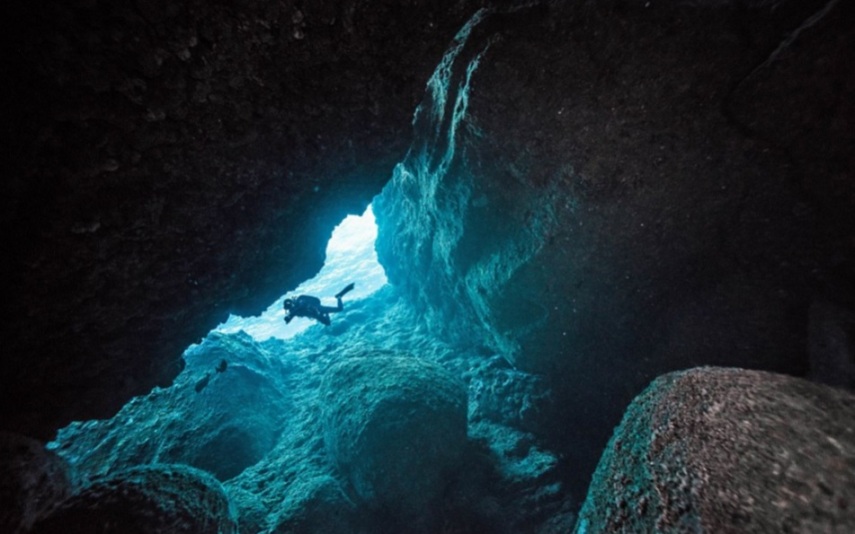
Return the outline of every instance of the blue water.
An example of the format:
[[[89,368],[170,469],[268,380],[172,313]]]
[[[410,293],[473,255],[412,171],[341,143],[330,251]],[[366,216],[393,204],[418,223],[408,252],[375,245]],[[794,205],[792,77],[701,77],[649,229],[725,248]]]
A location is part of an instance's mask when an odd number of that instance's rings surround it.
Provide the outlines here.
[[[260,316],[246,317],[232,315],[214,330],[225,333],[234,333],[242,330],[258,341],[264,341],[272,337],[283,339],[290,338],[315,324],[314,320],[297,317],[289,325],[284,322],[285,313],[282,306],[284,299],[306,294],[320,297],[324,305],[335,306],[334,295],[350,282],[355,282],[355,289],[346,295],[343,300],[345,309],[350,302],[368,297],[387,284],[385,271],[378,261],[375,246],[377,227],[372,209],[370,205],[362,216],[348,216],[335,229],[327,246],[325,265],[315,277],[303,283],[292,292],[285,294],[274,302]]]

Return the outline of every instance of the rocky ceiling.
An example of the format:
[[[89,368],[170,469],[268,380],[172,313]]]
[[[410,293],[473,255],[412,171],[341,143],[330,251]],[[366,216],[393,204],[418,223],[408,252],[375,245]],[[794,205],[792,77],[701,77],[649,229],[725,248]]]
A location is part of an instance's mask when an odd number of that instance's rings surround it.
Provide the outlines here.
[[[70,420],[109,416],[131,397],[170,382],[181,368],[181,352],[231,313],[255,312],[320,269],[329,232],[348,213],[360,212],[379,191],[409,143],[411,118],[427,79],[454,33],[478,6],[478,1],[243,0],[239,1],[77,0],[70,2],[4,2],[2,117],[2,207],[3,349],[0,394],[3,428],[46,439]]]

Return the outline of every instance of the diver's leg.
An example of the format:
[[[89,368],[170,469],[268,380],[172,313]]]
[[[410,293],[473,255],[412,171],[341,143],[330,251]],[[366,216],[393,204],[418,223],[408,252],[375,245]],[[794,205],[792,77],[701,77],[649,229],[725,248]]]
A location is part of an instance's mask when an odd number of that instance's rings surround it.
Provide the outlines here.
[[[355,285],[354,283],[350,283],[342,290],[337,294],[335,295],[336,299],[340,300],[344,295],[353,289],[354,289]]]
[[[325,313],[322,313],[317,317],[318,321],[322,323],[327,326],[331,325],[331,321],[329,315]]]
[[[337,307],[321,306],[318,310],[322,313],[333,313],[343,311],[343,305],[340,297],[337,301]]]

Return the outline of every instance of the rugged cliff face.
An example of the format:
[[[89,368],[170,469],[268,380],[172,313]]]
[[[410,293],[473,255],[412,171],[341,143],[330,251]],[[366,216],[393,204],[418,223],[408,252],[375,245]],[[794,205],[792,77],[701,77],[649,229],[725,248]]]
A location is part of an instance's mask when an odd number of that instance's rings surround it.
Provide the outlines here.
[[[629,400],[659,373],[706,363],[765,369],[803,375],[808,371],[808,309],[822,295],[853,305],[853,169],[855,108],[846,96],[854,89],[852,7],[836,3],[717,3],[599,2],[541,6],[473,21],[429,85],[429,94],[415,118],[418,140],[374,206],[380,226],[378,249],[391,281],[404,287],[436,331],[456,340],[497,350],[518,368],[546,375],[555,395],[545,431],[567,458],[581,491],[607,438]]]

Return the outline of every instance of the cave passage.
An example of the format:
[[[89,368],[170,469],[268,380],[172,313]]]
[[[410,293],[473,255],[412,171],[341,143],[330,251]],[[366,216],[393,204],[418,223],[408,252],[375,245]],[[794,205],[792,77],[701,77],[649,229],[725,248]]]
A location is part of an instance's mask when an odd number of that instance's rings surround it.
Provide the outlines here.
[[[258,341],[264,341],[270,338],[289,339],[316,323],[312,320],[298,317],[288,325],[284,321],[283,301],[287,298],[305,294],[318,296],[325,305],[334,305],[333,295],[348,283],[355,282],[355,289],[347,295],[345,302],[366,298],[387,284],[385,271],[378,261],[375,245],[377,226],[371,204],[361,216],[351,215],[345,218],[334,230],[327,246],[325,264],[315,277],[302,283],[293,291],[281,296],[258,316],[246,317],[231,315],[227,321],[218,326],[215,330],[222,333],[235,333],[242,330]]]

